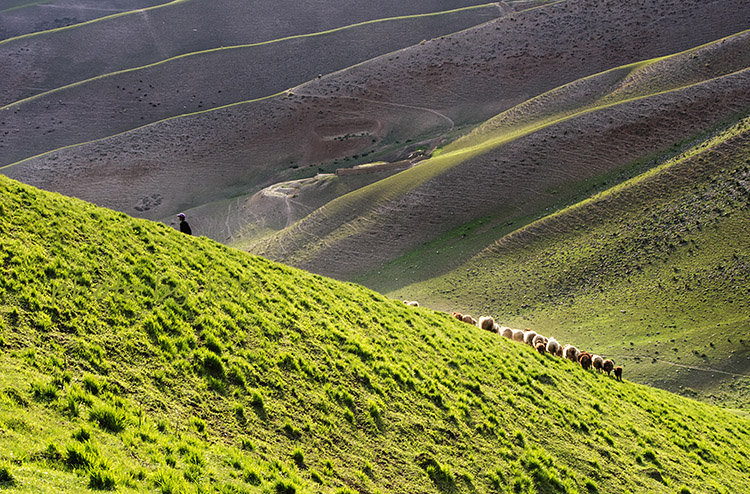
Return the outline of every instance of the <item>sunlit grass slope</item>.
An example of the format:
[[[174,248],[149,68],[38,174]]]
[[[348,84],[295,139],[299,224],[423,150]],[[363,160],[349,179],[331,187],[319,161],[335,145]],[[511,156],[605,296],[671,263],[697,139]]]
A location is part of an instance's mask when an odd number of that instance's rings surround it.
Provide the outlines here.
[[[572,363],[545,356],[431,310],[411,308],[358,286],[336,282],[222,247],[210,240],[185,236],[170,229],[0,178],[0,483],[20,492],[85,491],[91,489],[297,493],[302,492],[671,492],[741,492],[750,490],[750,421],[721,409],[657,390],[580,370]]]
[[[750,199],[750,120],[745,120],[657,168],[583,202],[513,232],[448,275],[390,292],[394,296],[417,297],[433,306],[487,312],[513,324],[538,328],[600,353],[611,355],[625,366],[634,379],[731,406],[750,407]],[[450,252],[449,245],[441,245],[444,252]]]

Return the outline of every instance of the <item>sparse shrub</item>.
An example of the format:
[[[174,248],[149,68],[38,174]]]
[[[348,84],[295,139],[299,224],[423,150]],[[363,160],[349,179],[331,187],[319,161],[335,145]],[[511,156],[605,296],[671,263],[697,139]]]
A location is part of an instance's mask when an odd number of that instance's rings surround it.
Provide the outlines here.
[[[189,464],[183,473],[183,477],[190,482],[196,484],[200,481],[202,474],[203,476],[203,471],[201,467],[197,465],[193,464]]]
[[[304,468],[305,465],[304,460],[304,455],[300,448],[296,448],[293,453],[292,456],[293,459],[299,468]]]
[[[76,441],[85,442],[89,440],[91,436],[91,434],[89,430],[83,427],[80,428],[80,429],[72,434],[72,438],[78,440]]]
[[[161,469],[156,474],[154,480],[154,484],[161,489],[162,494],[181,494],[185,492],[185,487],[183,483],[172,471],[165,469]]]
[[[58,388],[51,383],[39,384],[41,383],[31,383],[32,394],[34,399],[40,401],[49,402],[57,399],[58,393]]]
[[[370,415],[378,429],[382,430],[384,426],[383,419],[383,413],[381,409],[376,402],[371,401],[368,406],[368,410]]]
[[[205,431],[205,427],[206,425],[204,421],[200,418],[194,416],[190,418],[189,425],[194,428],[197,432],[202,433]]]
[[[218,339],[212,332],[206,331],[204,334],[204,341],[207,349],[217,355],[222,355],[223,351],[223,347],[221,343]]]
[[[255,447],[254,443],[250,440],[246,438],[242,438],[241,441],[241,449],[243,450],[250,451],[254,451]]]
[[[100,457],[98,449],[89,441],[85,443],[78,443],[78,442],[67,444],[63,459],[66,466],[72,469],[88,469],[93,467],[99,463],[99,459]]]
[[[588,492],[594,494],[599,492],[597,487],[595,483],[591,480],[587,479],[584,485],[584,486]]]
[[[87,374],[83,379],[83,386],[85,390],[94,395],[97,396],[106,390],[107,386],[107,381],[100,379],[93,375]]]
[[[16,482],[10,470],[9,466],[4,464],[0,464],[0,486],[6,487],[10,487],[15,486]]]
[[[324,483],[324,479],[322,477],[320,473],[319,473],[315,470],[311,470],[310,473],[311,479],[315,482],[319,484],[323,484]]]
[[[246,469],[243,474],[243,480],[247,483],[254,486],[259,486],[261,483],[261,478],[259,473],[253,469]]]
[[[90,414],[90,420],[97,422],[100,428],[115,433],[121,432],[126,426],[127,417],[124,410],[107,404],[101,404],[91,409]]]
[[[204,372],[209,375],[215,377],[224,377],[224,368],[223,363],[220,357],[213,353],[205,353],[202,358],[202,367]]]
[[[274,491],[275,489],[276,494],[296,494],[297,490],[294,484],[288,481],[278,480],[274,486]]]
[[[10,401],[21,407],[27,407],[29,404],[28,400],[17,390],[13,388],[6,388],[3,393]]]
[[[94,468],[89,471],[89,488],[97,490],[114,490],[116,487],[116,480],[112,472],[100,466],[101,467]]]
[[[287,421],[282,428],[282,431],[291,439],[296,440],[300,438],[303,433],[291,423],[292,422]]]
[[[691,494],[691,492],[687,487],[683,486],[683,488],[682,486],[678,492],[678,494]]]
[[[78,403],[74,396],[69,395],[62,401],[61,408],[62,412],[71,417],[78,417],[79,415]]]

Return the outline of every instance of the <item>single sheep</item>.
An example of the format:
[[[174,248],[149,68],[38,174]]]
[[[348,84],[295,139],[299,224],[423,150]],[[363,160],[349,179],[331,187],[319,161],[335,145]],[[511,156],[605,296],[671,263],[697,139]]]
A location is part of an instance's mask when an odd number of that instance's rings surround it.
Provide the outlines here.
[[[496,333],[500,334],[501,330],[501,328],[497,322],[495,322],[493,326],[493,331]]]
[[[418,301],[411,301],[406,300],[402,301],[408,306],[419,307],[419,305]]]
[[[469,324],[476,325],[477,321],[471,316],[467,314],[465,314],[462,319],[463,321],[464,322]]]
[[[524,333],[524,343],[533,346],[533,344],[534,338],[538,335],[535,331],[527,329]]]
[[[614,374],[616,378],[618,381],[622,381],[622,367],[618,366],[614,368]]]
[[[500,330],[500,335],[508,339],[513,339],[513,331],[511,328],[507,327],[501,327]]]
[[[480,317],[477,325],[482,329],[489,331],[493,331],[495,323],[493,318],[489,316],[483,316],[481,317]]]
[[[556,354],[557,357],[561,358],[564,356],[562,344],[558,344],[558,346]]]
[[[463,319],[463,314],[454,311],[452,314],[452,317],[457,319],[460,321],[464,320]]]
[[[602,365],[602,369],[609,375],[614,368],[614,363],[611,359],[607,359],[603,361]]]
[[[569,344],[564,347],[563,352],[564,357],[572,361],[576,363],[581,352],[574,346]]]
[[[589,367],[590,369],[592,363],[592,359],[590,354],[586,352],[582,352],[580,356],[579,357],[579,362],[581,366],[584,370],[589,370]]]
[[[602,368],[602,364],[604,359],[601,356],[597,355],[593,355],[592,358],[592,365],[597,371],[601,372]]]
[[[532,344],[532,346],[536,347],[539,343],[546,345],[548,341],[548,339],[542,335],[538,334],[534,337]]]
[[[546,352],[546,346],[542,343],[538,343],[535,347],[536,350],[541,354],[545,354]]]
[[[558,351],[561,347],[559,343],[554,337],[550,337],[547,343],[546,347],[546,351],[551,354],[553,355],[557,355]]]
[[[512,331],[512,339],[515,341],[519,342],[523,342],[524,340],[524,330],[514,329]]]

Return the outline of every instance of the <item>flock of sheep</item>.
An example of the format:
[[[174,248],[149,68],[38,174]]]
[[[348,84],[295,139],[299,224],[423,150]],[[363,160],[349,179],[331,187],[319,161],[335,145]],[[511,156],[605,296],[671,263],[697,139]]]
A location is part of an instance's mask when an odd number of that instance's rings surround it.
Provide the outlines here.
[[[553,337],[548,338],[531,330],[512,329],[508,327],[502,327],[489,316],[481,316],[478,321],[469,315],[453,312],[454,318],[500,335],[511,340],[528,344],[542,354],[548,353],[555,356],[566,358],[581,365],[585,371],[592,367],[600,372],[604,371],[609,375],[613,370],[617,381],[622,379],[622,367],[615,367],[613,360],[604,358],[578,349],[574,346],[569,344],[564,346]]]
[[[622,380],[622,366],[615,367],[612,359],[605,359],[601,356],[578,350],[575,346],[569,344],[564,346],[553,337],[548,338],[531,330],[512,329],[508,327],[502,327],[489,316],[481,316],[478,321],[469,315],[453,312],[451,316],[466,323],[474,325],[482,329],[496,333],[508,339],[530,345],[542,354],[548,353],[554,356],[566,358],[581,365],[585,371],[592,367],[600,372],[604,371],[609,375],[613,370],[616,380]],[[403,300],[406,305],[418,307],[418,301]]]

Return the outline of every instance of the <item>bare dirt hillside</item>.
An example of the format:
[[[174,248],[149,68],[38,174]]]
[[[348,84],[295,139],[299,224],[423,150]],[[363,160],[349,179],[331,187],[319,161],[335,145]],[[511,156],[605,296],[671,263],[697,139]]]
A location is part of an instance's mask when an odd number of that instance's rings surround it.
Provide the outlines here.
[[[109,136],[167,118],[276,94],[322,75],[346,68],[370,59],[420,42],[494,19],[509,11],[493,5],[486,7],[424,17],[411,17],[352,26],[338,31],[265,43],[205,51],[165,61],[139,69],[113,73],[47,92],[1,108],[3,141],[0,147],[0,163],[9,163],[65,146]]]
[[[291,93],[272,99],[173,119],[110,138],[50,153],[3,169],[3,173],[44,188],[57,190],[140,216],[164,219],[177,211],[238,195],[251,194],[278,181],[309,177],[341,166],[379,159],[398,159],[422,142],[433,142],[464,130],[545,91],[610,68],[684,50],[745,29],[750,7],[745,1],[728,0],[708,2],[663,0],[615,3],[570,0],[519,12],[453,35],[440,37],[294,88]],[[649,153],[707,127],[744,107],[741,101],[735,103],[732,84],[747,84],[740,77],[711,82],[724,92],[717,106],[709,96],[698,98],[693,107],[709,111],[693,122],[693,110],[686,107],[684,117],[662,106],[633,103],[630,107],[621,106],[609,118],[613,122],[609,132],[618,137],[623,131],[614,125],[615,117],[638,127]],[[632,158],[626,146],[641,144],[634,140],[591,151],[608,159],[611,154]],[[662,135],[648,136],[663,117],[680,125]],[[579,126],[597,123],[589,120],[573,124],[568,134],[587,132]],[[424,237],[420,233],[398,242],[398,250]],[[598,163],[583,175],[587,177],[607,169]],[[410,206],[427,204],[428,195],[409,202]],[[431,216],[436,211],[435,204],[424,206]],[[545,144],[538,152],[556,153]],[[525,189],[513,190],[514,195],[523,195]]]
[[[404,2],[389,0],[377,2],[353,0],[342,3],[329,0],[297,0],[251,1],[219,0],[176,0],[145,10],[140,9],[81,25],[0,42],[0,65],[4,68],[5,82],[0,85],[0,105],[102,74],[153,63],[172,57],[203,50],[267,41],[290,36],[301,35],[386,17],[421,14],[487,3],[475,0],[419,0]]]
[[[497,223],[516,222],[531,214],[540,213],[575,193],[588,181],[611,174],[636,161],[664,152],[676,144],[723,123],[727,119],[745,114],[750,107],[750,68],[675,90],[592,110],[529,131],[522,126],[511,127],[519,136],[487,149],[471,159],[453,161],[450,153],[426,161],[414,168],[329,204],[258,248],[261,253],[311,270],[346,279],[360,275],[444,233],[476,220],[489,217]],[[436,271],[426,270],[421,274],[434,276]]]
[[[41,1],[25,0],[7,0],[0,3],[0,40],[37,32],[60,28],[123,12],[150,7],[167,3],[171,0],[45,0]]]

